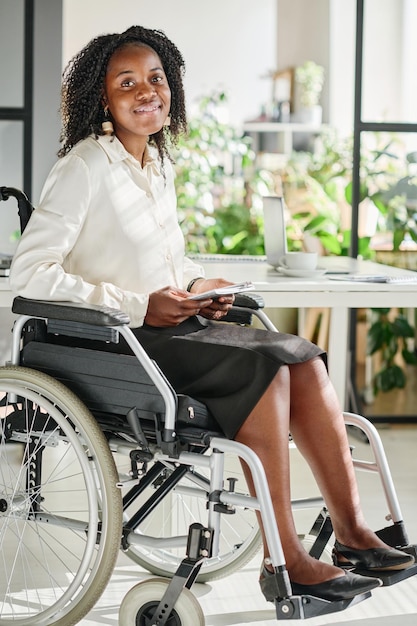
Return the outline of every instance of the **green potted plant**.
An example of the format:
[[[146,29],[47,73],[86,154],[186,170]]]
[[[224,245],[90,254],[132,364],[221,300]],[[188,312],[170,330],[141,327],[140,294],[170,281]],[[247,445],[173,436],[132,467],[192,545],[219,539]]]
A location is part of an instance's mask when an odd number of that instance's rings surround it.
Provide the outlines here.
[[[185,237],[188,253],[264,254],[263,235],[262,197],[270,193],[273,187],[272,175],[256,167],[255,154],[251,147],[251,139],[232,126],[221,121],[218,111],[227,101],[227,96],[222,92],[215,92],[200,98],[196,114],[188,120],[188,134],[179,141],[174,152],[176,176],[175,180],[179,219]]]
[[[321,124],[322,118],[322,109],[320,103],[320,98],[323,88],[325,75],[324,68],[313,61],[309,60],[295,69],[295,81],[298,88],[299,96],[299,100],[301,107],[298,113],[298,117],[300,121],[308,123]]]
[[[375,395],[379,391],[389,391],[395,388],[404,388],[406,383],[406,375],[403,368],[399,365],[396,359],[400,353],[406,364],[417,365],[417,357],[415,352],[408,350],[406,340],[414,337],[415,331],[401,312],[393,317],[392,310],[388,308],[370,309],[374,318],[367,335],[367,352],[371,355],[379,353],[381,361],[380,366],[374,377],[373,384],[373,391]]]

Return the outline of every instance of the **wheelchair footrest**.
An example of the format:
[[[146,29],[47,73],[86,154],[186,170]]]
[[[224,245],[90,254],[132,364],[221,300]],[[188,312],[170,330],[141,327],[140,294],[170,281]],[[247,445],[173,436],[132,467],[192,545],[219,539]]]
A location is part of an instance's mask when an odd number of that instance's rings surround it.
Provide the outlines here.
[[[407,569],[401,570],[379,571],[371,570],[367,570],[356,568],[349,570],[354,573],[371,577],[376,577],[382,580],[383,586],[390,586],[407,579],[417,574],[417,545],[409,545],[405,547],[399,546],[401,550],[413,555],[415,557],[416,563]]]
[[[348,600],[333,601],[333,602],[311,596],[292,596],[288,598],[275,600],[276,614],[278,620],[300,619],[305,619],[344,610],[370,597],[372,593],[366,592]]]
[[[417,563],[407,569],[403,570],[394,571],[394,570],[383,572],[379,572],[367,570],[353,569],[352,572],[365,576],[376,577],[382,580],[383,586],[390,586],[407,579],[417,574]]]

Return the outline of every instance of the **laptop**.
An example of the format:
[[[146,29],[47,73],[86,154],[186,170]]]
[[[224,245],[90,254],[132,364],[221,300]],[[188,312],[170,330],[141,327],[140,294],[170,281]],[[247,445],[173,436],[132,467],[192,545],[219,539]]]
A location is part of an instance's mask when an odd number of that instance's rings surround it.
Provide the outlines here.
[[[285,222],[285,202],[282,196],[264,196],[263,201],[264,231],[264,243],[266,259],[269,264],[274,268],[278,267],[280,258],[287,253],[287,244]]]

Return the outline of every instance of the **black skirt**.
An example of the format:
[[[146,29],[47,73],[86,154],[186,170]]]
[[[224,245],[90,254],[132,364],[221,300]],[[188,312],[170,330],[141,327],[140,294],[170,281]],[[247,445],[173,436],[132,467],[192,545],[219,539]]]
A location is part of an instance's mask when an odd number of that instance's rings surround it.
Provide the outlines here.
[[[157,363],[176,391],[191,396],[205,404],[226,436],[232,439],[268,387],[281,365],[289,365],[307,361],[319,355],[326,362],[326,354],[318,346],[298,336],[204,320],[194,317],[176,327],[160,328],[145,326],[133,330],[147,352]]]

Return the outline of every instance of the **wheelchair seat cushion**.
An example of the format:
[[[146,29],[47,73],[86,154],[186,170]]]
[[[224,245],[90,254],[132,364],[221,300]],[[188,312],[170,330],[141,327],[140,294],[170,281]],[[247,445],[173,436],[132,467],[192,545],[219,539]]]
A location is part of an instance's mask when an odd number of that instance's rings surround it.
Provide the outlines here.
[[[153,431],[157,415],[163,422],[164,408],[163,399],[150,378],[134,356],[49,343],[31,341],[24,346],[22,354],[22,365],[42,371],[61,381],[77,395],[95,415],[107,414],[112,421],[116,415],[124,417],[131,408],[136,407],[141,420],[149,421]],[[204,404],[180,393],[177,397],[177,425],[187,427],[191,427],[206,431],[219,431],[218,425]]]

